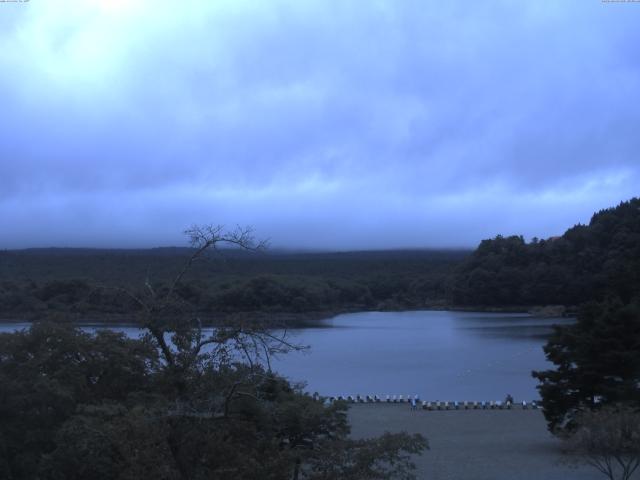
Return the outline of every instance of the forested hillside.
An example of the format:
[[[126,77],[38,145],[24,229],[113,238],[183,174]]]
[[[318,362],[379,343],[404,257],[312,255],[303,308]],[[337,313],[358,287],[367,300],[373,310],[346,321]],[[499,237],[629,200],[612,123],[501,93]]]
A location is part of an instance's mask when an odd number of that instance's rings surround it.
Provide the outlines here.
[[[522,236],[498,237],[482,241],[474,252],[450,250],[385,251],[330,253],[303,253],[281,252],[252,253],[229,250],[197,264],[179,287],[178,292],[184,302],[203,315],[240,312],[295,313],[382,309],[402,309],[448,306],[500,307],[560,304],[573,305],[614,296],[626,303],[640,292],[640,199],[636,198],[594,214],[588,225],[575,225],[561,236],[527,242]],[[191,252],[187,247],[143,250],[44,249],[0,252],[0,318],[36,317],[58,313],[97,318],[102,315],[127,316],[137,308],[135,302],[115,287],[125,287],[131,290],[143,287],[147,280],[158,290],[166,288]]]
[[[449,250],[383,251],[333,253],[299,253],[271,251],[256,253],[227,250],[195,264],[177,291],[183,301],[203,316],[240,312],[285,313],[327,312],[352,310],[421,308],[447,304],[447,281],[452,270],[470,252]],[[142,288],[148,279],[153,288],[160,291],[169,285],[193,250],[186,248],[163,248],[147,250],[123,250],[45,249],[0,252],[0,317],[11,318],[36,317],[58,313],[71,314],[80,318],[98,318],[103,315],[125,317],[138,309],[136,302],[115,287],[124,287],[133,291]]]
[[[498,237],[482,241],[478,248],[457,268],[452,281],[451,299],[454,304],[498,306],[511,305],[544,305],[553,304],[576,305],[592,300],[600,300],[608,296],[618,297],[626,303],[640,292],[640,199],[634,198],[615,207],[599,211],[593,215],[588,225],[577,225],[566,231],[564,235],[543,240],[534,239],[527,243],[522,236]]]

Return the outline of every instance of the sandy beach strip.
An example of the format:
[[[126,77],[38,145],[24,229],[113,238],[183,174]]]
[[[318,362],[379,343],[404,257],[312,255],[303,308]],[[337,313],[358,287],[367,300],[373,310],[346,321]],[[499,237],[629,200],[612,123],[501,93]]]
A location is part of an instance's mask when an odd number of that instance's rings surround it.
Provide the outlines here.
[[[418,479],[441,480],[471,479],[476,480],[539,480],[553,479],[572,480],[598,480],[604,477],[592,467],[569,465],[560,449],[560,442],[548,433],[542,412],[538,410],[459,410],[439,411],[413,410],[406,404],[355,404],[350,407],[349,416],[352,427],[352,438],[364,438],[379,435],[386,431],[395,432],[404,431],[423,434],[430,442],[430,450],[415,459],[418,470]]]

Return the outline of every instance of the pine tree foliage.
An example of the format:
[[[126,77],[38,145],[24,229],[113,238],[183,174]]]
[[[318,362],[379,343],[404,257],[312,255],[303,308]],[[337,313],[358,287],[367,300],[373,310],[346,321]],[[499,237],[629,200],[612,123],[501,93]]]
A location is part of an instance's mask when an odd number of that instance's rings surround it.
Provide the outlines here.
[[[552,431],[571,430],[576,424],[575,420],[581,412],[612,404],[625,404],[640,407],[640,305],[636,303],[625,305],[617,299],[600,303],[588,303],[582,307],[576,324],[556,328],[556,332],[544,348],[547,358],[556,366],[554,370],[533,372],[533,376],[541,382],[538,388],[541,395],[545,416]]]

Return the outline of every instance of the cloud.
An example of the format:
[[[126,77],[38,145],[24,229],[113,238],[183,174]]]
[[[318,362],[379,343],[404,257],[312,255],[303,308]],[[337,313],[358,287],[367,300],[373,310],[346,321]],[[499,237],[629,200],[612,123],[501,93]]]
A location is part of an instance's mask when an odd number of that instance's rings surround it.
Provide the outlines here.
[[[180,242],[179,231],[193,222],[250,223],[279,245],[336,248],[469,245],[500,232],[544,236],[586,219],[595,210],[637,194],[640,111],[636,107],[640,90],[637,23],[640,9],[632,5],[548,1],[525,4],[496,1],[476,5],[468,2],[292,2],[198,1],[161,4],[145,0],[71,1],[13,4],[1,17],[0,76],[0,217],[13,227],[0,233],[0,247],[44,245],[154,245]]]

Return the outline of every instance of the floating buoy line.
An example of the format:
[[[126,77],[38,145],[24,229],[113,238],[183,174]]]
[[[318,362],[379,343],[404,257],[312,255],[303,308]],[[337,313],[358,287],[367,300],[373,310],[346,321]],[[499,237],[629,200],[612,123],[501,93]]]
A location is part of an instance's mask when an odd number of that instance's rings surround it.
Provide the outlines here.
[[[430,401],[420,399],[419,395],[386,395],[382,397],[378,395],[343,395],[324,397],[314,393],[314,398],[329,404],[336,402],[345,402],[351,404],[378,404],[382,405],[391,404],[409,404],[414,409],[433,410],[508,410],[515,409],[530,410],[535,410],[540,408],[539,402],[535,400],[529,401],[494,400],[490,401]]]

